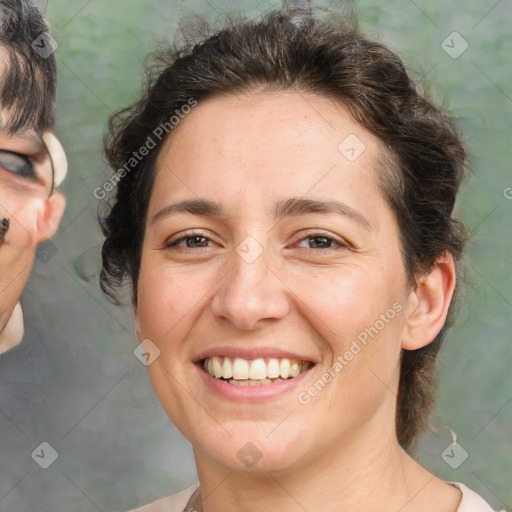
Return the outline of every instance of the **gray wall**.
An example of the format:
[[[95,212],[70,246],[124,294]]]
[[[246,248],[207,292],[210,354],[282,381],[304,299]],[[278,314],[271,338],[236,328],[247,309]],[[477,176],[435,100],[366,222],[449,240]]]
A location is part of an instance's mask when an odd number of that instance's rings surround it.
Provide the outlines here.
[[[0,511],[121,511],[178,490],[196,481],[191,449],[161,411],[149,383],[144,366],[132,355],[135,344],[130,310],[112,306],[102,295],[97,284],[100,236],[96,220],[99,203],[93,196],[94,188],[103,184],[109,174],[100,154],[105,121],[110,113],[138,97],[143,59],[158,39],[172,38],[179,19],[195,11],[214,21],[230,8],[230,2],[217,0],[182,2],[158,0],[50,0],[47,12],[59,45],[57,53],[60,69],[58,133],[68,153],[70,172],[63,188],[69,202],[58,236],[39,255],[24,299],[27,315],[47,347],[59,377],[46,391],[44,423],[35,416],[26,418],[27,424],[15,425],[0,413]],[[420,460],[444,479],[465,482],[497,507],[512,507],[510,422],[512,393],[510,340],[512,303],[511,274],[511,214],[510,131],[511,100],[510,31],[511,3],[505,1],[459,0],[450,2],[358,0],[356,4],[362,30],[396,48],[417,77],[431,82],[431,93],[461,121],[472,153],[473,171],[459,198],[457,210],[473,232],[467,265],[468,283],[459,319],[447,339],[441,362],[441,396],[431,432],[423,440]],[[457,434],[460,445],[468,452],[468,459],[454,470],[440,456],[452,439],[449,428]],[[44,440],[58,452],[58,460],[47,469],[42,469],[31,459],[30,453]],[[279,2],[244,0],[235,5],[251,14],[278,6]],[[465,43],[460,39],[446,38],[457,30],[469,47],[455,59]]]

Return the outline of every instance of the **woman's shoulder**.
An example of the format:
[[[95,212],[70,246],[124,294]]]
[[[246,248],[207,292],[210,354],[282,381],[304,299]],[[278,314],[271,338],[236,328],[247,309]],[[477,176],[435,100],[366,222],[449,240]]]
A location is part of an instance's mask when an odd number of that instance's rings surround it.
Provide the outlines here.
[[[196,484],[178,493],[165,498],[161,499],[143,507],[136,509],[130,512],[188,512],[184,510],[193,494],[198,489],[198,484]],[[462,492],[463,496],[458,508],[456,512],[495,512],[484,500],[482,497],[461,483],[455,482],[448,482],[455,486]]]
[[[132,510],[131,512],[183,512],[193,494],[198,489],[198,484],[196,484],[178,493],[156,501],[143,507]]]
[[[462,492],[463,496],[459,506],[456,512],[495,512],[484,500],[483,498],[473,491],[464,485],[460,483],[456,482],[449,482],[450,484],[455,486]]]

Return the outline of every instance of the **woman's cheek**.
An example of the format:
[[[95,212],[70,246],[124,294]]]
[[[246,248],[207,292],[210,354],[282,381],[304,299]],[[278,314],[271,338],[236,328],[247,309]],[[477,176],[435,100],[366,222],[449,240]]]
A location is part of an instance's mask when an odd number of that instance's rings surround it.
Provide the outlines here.
[[[189,318],[194,317],[194,310],[200,307],[201,299],[207,291],[205,287],[206,276],[198,273],[186,272],[182,269],[172,268],[168,265],[148,261],[141,269],[139,279],[138,302],[138,313],[143,332],[148,338],[150,334],[159,339],[174,336],[186,326]]]
[[[302,274],[289,275],[282,280],[290,283],[290,288],[299,299],[298,306],[302,303],[322,320],[330,331],[340,335],[347,334],[360,323],[362,323],[373,314],[373,303],[380,298],[374,285],[358,272],[345,268],[333,268],[329,269],[322,269],[318,272],[306,272]]]

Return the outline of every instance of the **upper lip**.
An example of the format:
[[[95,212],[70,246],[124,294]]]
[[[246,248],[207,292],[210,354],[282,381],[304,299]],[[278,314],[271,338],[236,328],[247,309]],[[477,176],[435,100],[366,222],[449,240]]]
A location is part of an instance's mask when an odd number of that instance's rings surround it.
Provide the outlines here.
[[[195,363],[199,362],[203,359],[216,356],[220,357],[241,358],[247,360],[253,360],[261,358],[286,358],[309,362],[315,364],[314,359],[308,356],[274,347],[238,347],[231,345],[226,346],[220,346],[212,347],[201,352],[193,359]]]

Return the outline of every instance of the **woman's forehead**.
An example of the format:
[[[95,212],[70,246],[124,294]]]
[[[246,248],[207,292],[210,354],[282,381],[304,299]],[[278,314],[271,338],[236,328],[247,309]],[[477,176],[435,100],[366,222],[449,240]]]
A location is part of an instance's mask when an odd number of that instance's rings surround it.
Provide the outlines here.
[[[293,130],[286,132],[280,132],[280,141],[288,135],[297,139],[304,133],[309,137],[338,131],[343,132],[345,125],[361,133],[366,132],[365,128],[355,122],[344,105],[340,102],[321,95],[290,90],[276,91],[263,91],[218,95],[199,101],[197,106],[186,115],[175,128],[169,140],[189,135],[191,131],[208,139],[221,139],[225,141],[227,135],[242,137],[244,134],[259,135],[253,140],[256,144],[264,140],[267,133],[272,133],[284,126]],[[293,128],[288,125],[293,122]]]
[[[216,183],[234,187],[248,185],[287,187],[303,194],[313,187],[317,188],[334,183],[359,181],[362,185],[374,180],[374,170],[383,146],[381,141],[354,120],[343,106],[327,98],[286,91],[279,93],[262,93],[251,95],[216,97],[202,102],[180,122],[172,136],[167,139],[157,161],[157,182],[168,182],[207,184]]]
[[[375,175],[383,143],[354,121],[343,107],[321,97],[303,98],[299,94],[286,93],[268,95],[216,98],[198,105],[165,143],[157,162],[155,184],[153,188],[148,214],[149,219],[170,205],[196,198],[208,199],[223,207],[224,213],[246,218],[274,211],[276,206],[301,197],[322,203],[340,202],[349,208],[366,213],[375,220],[379,215],[376,210],[389,209]]]

